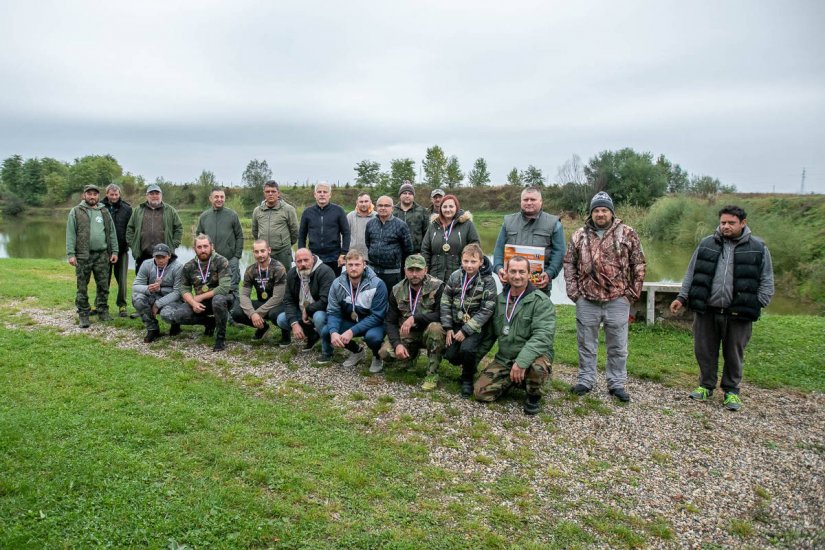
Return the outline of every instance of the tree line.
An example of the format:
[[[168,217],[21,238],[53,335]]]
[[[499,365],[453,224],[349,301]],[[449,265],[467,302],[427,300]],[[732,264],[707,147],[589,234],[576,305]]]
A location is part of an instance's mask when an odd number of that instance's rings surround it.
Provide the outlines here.
[[[616,203],[647,207],[666,193],[677,194],[711,195],[724,192],[735,192],[735,186],[722,184],[717,178],[704,175],[691,175],[678,164],[673,163],[664,156],[626,148],[616,151],[605,150],[594,156],[585,164],[577,154],[558,168],[554,183],[550,184],[542,170],[531,164],[524,171],[514,167],[505,177],[509,185],[543,187],[545,198],[561,210],[580,211],[594,193],[602,190],[608,192]],[[142,176],[126,172],[112,155],[90,155],[67,162],[48,157],[24,159],[20,154],[5,159],[0,170],[0,194],[5,215],[17,215],[28,206],[41,206],[45,204],[61,204],[81,191],[84,185],[91,183],[104,187],[110,183],[118,183],[126,196],[140,196],[147,182]],[[465,174],[456,155],[449,155],[437,144],[427,149],[421,165],[421,174],[416,174],[416,161],[411,158],[392,159],[388,170],[382,171],[380,162],[364,159],[355,165],[354,186],[371,190],[377,194],[397,195],[399,187],[406,180],[432,188],[439,187],[453,189],[465,184],[476,188],[489,186],[492,180],[484,157],[475,160],[471,169]],[[179,204],[204,204],[212,188],[220,185],[212,171],[204,170],[194,181],[176,184],[159,176],[154,182],[162,186],[168,199]],[[241,174],[242,189],[237,193],[244,208],[251,209],[260,201],[264,182],[272,178],[273,174],[266,160],[252,159]]]

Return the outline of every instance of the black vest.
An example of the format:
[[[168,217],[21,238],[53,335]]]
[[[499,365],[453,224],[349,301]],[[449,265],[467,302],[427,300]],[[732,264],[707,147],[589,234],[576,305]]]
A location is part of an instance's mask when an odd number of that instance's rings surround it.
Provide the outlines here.
[[[728,309],[731,316],[753,321],[758,320],[762,307],[758,299],[758,291],[764,258],[764,244],[752,235],[748,240],[735,246],[733,264],[733,299]],[[692,283],[688,295],[688,305],[691,310],[702,313],[707,310],[707,302],[711,294],[712,285],[717,265],[723,249],[723,243],[714,235],[704,238],[699,245]]]

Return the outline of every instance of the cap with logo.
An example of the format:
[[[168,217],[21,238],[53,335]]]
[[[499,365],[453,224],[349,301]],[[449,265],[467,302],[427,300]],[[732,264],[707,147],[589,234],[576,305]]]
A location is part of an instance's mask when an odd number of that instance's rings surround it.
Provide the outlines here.
[[[427,265],[425,260],[423,256],[419,254],[407,256],[405,263],[405,268],[411,268],[426,269]]]
[[[167,244],[163,243],[159,243],[154,246],[152,250],[153,256],[171,256],[171,249]]]

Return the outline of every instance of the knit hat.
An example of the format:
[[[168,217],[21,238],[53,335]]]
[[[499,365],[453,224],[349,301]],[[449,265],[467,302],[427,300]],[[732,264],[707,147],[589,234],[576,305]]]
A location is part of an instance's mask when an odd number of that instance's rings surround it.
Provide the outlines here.
[[[615,214],[613,201],[609,195],[605,191],[600,191],[591,199],[589,211],[591,213],[595,208],[600,207],[604,207],[608,208],[611,212]]]
[[[405,268],[413,268],[424,269],[427,267],[426,262],[423,256],[419,254],[415,254],[407,257],[405,263]]]
[[[414,187],[410,182],[409,180],[405,180],[403,184],[400,187],[399,192],[399,196],[404,193],[408,192],[414,195],[415,194]]]

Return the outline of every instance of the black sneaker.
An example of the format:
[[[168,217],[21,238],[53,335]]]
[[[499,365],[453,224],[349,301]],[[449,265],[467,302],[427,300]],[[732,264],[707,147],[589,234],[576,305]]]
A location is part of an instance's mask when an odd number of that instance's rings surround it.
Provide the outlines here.
[[[205,322],[204,329],[204,336],[210,337],[214,335],[215,330],[216,326],[216,321],[213,319],[209,319]]]
[[[285,348],[290,346],[292,342],[291,339],[291,331],[284,331],[282,328],[281,333],[281,338],[278,344],[280,348]]]
[[[461,385],[461,396],[465,398],[470,398],[473,394],[473,382],[470,380],[462,380]]]
[[[624,388],[620,387],[618,388],[614,388],[609,390],[609,394],[615,397],[620,401],[624,402],[628,402],[631,400],[630,395],[626,392]]]
[[[256,340],[261,340],[268,331],[270,327],[269,323],[265,322],[263,327],[259,329],[256,329],[255,334],[254,332],[253,339]]]
[[[576,384],[570,388],[570,392],[576,395],[581,396],[588,393],[592,390],[582,384]]]
[[[169,334],[170,337],[179,335],[182,332],[181,325],[177,323],[172,323],[170,327]]]
[[[318,364],[327,364],[331,363],[333,359],[333,355],[331,354],[325,354],[323,352],[316,362]]]
[[[306,336],[306,342],[301,351],[304,352],[308,352],[312,350],[315,345],[321,338],[314,332],[312,332]]]
[[[156,340],[161,337],[160,331],[158,330],[148,330],[143,340],[144,343],[150,343]]]
[[[541,396],[528,396],[523,408],[524,413],[531,416],[537,414],[541,411]]]
[[[213,348],[213,352],[217,352],[225,350],[226,347],[224,338],[216,338],[215,341]]]

